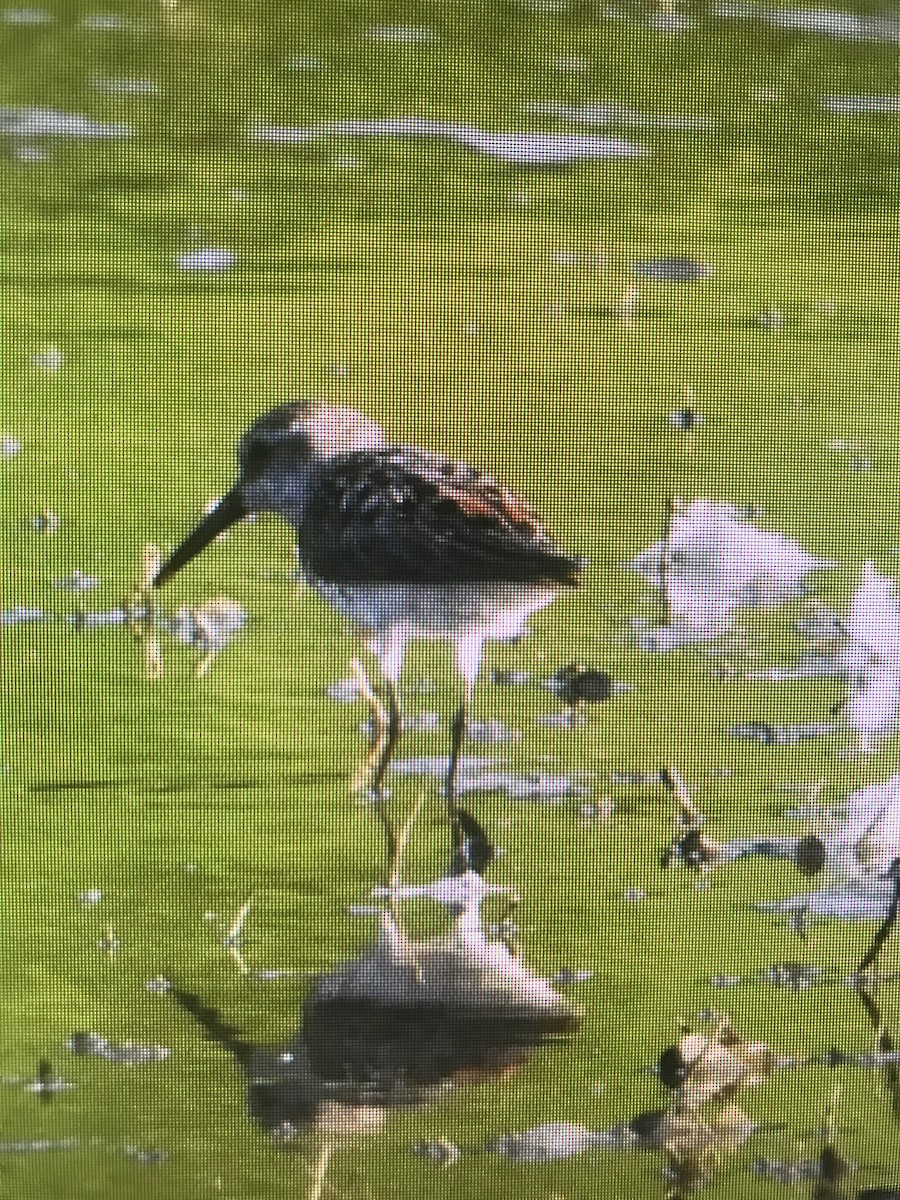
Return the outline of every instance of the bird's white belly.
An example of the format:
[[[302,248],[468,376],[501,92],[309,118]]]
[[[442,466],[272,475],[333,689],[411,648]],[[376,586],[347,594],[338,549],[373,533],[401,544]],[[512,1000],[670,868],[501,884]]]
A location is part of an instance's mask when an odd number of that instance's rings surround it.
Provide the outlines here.
[[[524,634],[528,616],[549,604],[557,594],[557,589],[550,587],[539,588],[508,584],[495,585],[483,584],[433,586],[409,584],[338,584],[308,576],[308,582],[315,592],[331,604],[360,629],[373,634],[383,634],[389,631],[401,632],[405,640],[423,638],[457,638],[469,631],[476,632],[485,640],[510,640]]]

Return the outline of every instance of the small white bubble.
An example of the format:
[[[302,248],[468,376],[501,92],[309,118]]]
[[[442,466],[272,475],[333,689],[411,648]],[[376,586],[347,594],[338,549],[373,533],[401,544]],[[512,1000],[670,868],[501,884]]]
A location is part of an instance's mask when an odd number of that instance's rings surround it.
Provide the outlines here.
[[[207,271],[212,272],[226,270],[235,266],[238,256],[232,251],[227,249],[208,247],[183,254],[175,258],[175,265],[182,271]]]
[[[60,350],[55,346],[51,346],[31,357],[33,365],[45,370],[52,371],[58,370],[62,366],[64,361],[64,357]]]

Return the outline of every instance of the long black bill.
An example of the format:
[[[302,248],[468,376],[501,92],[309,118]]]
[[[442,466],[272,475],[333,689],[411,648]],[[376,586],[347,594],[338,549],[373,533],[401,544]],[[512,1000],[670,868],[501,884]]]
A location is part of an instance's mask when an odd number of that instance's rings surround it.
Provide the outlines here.
[[[223,497],[215,509],[204,518],[173,552],[152,581],[153,587],[159,587],[196,556],[220,534],[248,513],[237,489],[233,489]]]

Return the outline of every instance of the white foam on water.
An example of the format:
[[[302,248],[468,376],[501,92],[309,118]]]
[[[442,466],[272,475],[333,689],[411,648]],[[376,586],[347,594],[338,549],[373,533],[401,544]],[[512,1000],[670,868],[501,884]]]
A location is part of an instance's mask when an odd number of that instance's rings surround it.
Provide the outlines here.
[[[445,139],[499,161],[522,165],[552,165],[599,158],[632,158],[647,155],[646,147],[615,138],[605,138],[575,134],[524,132],[491,132],[474,127],[411,117],[351,120],[308,127],[259,126],[251,135],[254,140],[279,144],[304,144],[331,137],[422,137]]]
[[[0,19],[4,23],[12,25],[30,26],[48,24],[53,21],[53,15],[44,10],[25,8],[7,8],[0,11]]]
[[[185,253],[176,257],[175,265],[179,270],[195,272],[214,272],[227,270],[235,266],[238,257],[232,250],[208,247]]]
[[[370,27],[367,33],[369,39],[375,41],[400,44],[424,44],[434,41],[436,36],[435,32],[432,28],[423,26],[384,25]]]
[[[644,632],[639,639],[646,649],[665,650],[719,637],[730,629],[738,608],[770,607],[802,595],[805,576],[811,571],[835,567],[836,562],[811,555],[797,542],[776,531],[763,530],[746,517],[744,511],[734,505],[702,500],[681,506],[671,520],[668,536],[637,556],[627,566],[664,592],[670,616],[669,626]]]
[[[704,117],[675,114],[646,114],[626,106],[614,103],[592,103],[572,105],[561,102],[544,101],[526,104],[524,111],[529,115],[544,116],[575,123],[601,127],[622,126],[655,130],[685,131],[692,130],[706,130],[713,127],[713,122]]]
[[[713,15],[722,18],[759,20],[775,27],[850,40],[900,42],[900,19],[889,15],[873,14],[859,14],[835,9],[774,7],[738,2],[719,4],[712,9]]]
[[[593,1131],[578,1123],[556,1122],[539,1126],[520,1132],[505,1134],[489,1142],[486,1149],[499,1156],[519,1163],[544,1163],[572,1157],[595,1147],[607,1145],[607,1135]]]
[[[56,136],[89,139],[106,139],[131,137],[131,129],[127,125],[98,122],[86,116],[53,109],[30,107],[5,107],[0,107],[0,135],[27,137]]]
[[[157,85],[150,80],[134,78],[98,77],[93,78],[91,82],[94,89],[108,94],[124,96],[147,96],[156,94],[158,90]]]
[[[822,106],[828,111],[842,115],[854,115],[871,113],[876,114],[900,114],[900,96],[870,95],[858,95],[854,96],[828,96],[822,98]]]
[[[106,13],[84,14],[81,20],[81,27],[87,31],[96,32],[128,32],[143,33],[149,31],[149,24],[116,14]]]
[[[889,881],[873,881],[872,888],[861,889],[851,886],[802,894],[782,901],[757,903],[753,905],[756,910],[768,914],[785,915],[796,913],[848,920],[883,920],[887,915],[893,895],[893,884]]]
[[[895,580],[880,573],[870,561],[863,566],[859,584],[851,602],[850,611],[845,622],[849,645],[844,652],[845,658],[852,658],[857,668],[856,673],[849,676],[849,692],[843,711],[849,725],[858,735],[861,749],[871,748],[872,740],[895,733],[900,712],[900,588]]]

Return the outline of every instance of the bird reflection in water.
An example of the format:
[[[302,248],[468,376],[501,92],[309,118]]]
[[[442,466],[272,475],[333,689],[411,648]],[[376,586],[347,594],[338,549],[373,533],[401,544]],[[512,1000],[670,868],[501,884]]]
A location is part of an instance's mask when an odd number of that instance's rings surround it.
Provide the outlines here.
[[[746,1142],[757,1127],[736,1101],[746,1089],[760,1086],[777,1070],[795,1066],[794,1059],[776,1054],[766,1043],[745,1040],[723,1016],[711,1035],[684,1030],[678,1042],[661,1052],[656,1070],[661,1082],[673,1092],[672,1104],[666,1109],[636,1117],[631,1126],[639,1145],[662,1148],[666,1156],[667,1198],[681,1200],[710,1181],[725,1159]]]
[[[496,1081],[516,1071],[540,1045],[563,1040],[580,1026],[580,1012],[550,984],[527,968],[503,941],[486,935],[478,901],[461,907],[447,932],[428,938],[410,938],[389,908],[382,912],[378,937],[358,955],[317,978],[303,1004],[301,1025],[295,1036],[282,1045],[254,1045],[196,995],[174,985],[167,993],[202,1026],[208,1036],[232,1052],[247,1078],[247,1107],[252,1120],[285,1145],[309,1146],[309,1131],[320,1135],[320,1156],[309,1195],[319,1197],[332,1150],[342,1137],[375,1128],[390,1109],[435,1102],[460,1085]]]

